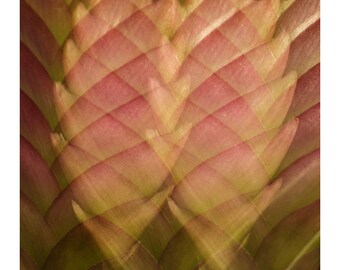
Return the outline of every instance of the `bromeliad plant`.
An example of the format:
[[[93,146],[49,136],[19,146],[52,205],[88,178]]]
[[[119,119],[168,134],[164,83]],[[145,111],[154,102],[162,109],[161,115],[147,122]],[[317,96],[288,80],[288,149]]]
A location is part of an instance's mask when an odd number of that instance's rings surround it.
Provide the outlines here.
[[[250,270],[319,269],[319,0],[36,0],[21,0],[21,269],[33,270],[161,269],[165,270],[222,269]]]

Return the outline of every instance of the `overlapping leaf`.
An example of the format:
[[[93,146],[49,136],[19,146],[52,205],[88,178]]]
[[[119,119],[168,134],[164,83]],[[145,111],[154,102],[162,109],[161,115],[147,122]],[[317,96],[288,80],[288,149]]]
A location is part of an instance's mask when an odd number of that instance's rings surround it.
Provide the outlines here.
[[[166,0],[153,1],[82,0],[21,0],[21,7],[21,141],[21,268],[26,269],[182,269],[302,269],[301,265],[314,269],[318,268],[319,132],[319,2],[303,0],[282,1],[276,0],[192,0],[188,1]],[[275,255],[267,257],[267,251]]]

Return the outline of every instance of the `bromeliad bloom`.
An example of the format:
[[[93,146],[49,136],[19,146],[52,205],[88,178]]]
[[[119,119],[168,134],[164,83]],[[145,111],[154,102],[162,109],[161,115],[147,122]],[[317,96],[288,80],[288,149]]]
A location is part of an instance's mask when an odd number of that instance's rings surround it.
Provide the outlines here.
[[[165,270],[220,269],[252,270],[319,269],[319,0],[36,0],[21,0],[21,268],[29,270],[42,269],[46,270],[153,269]]]

